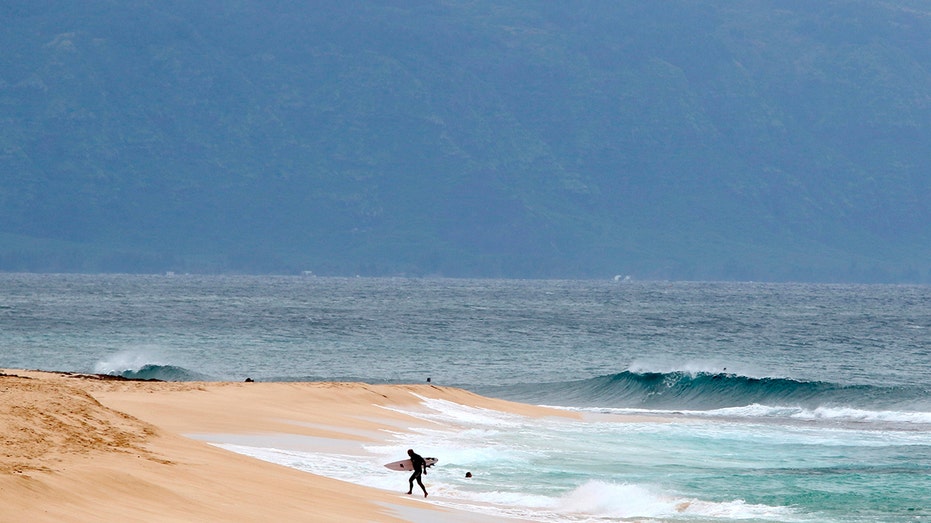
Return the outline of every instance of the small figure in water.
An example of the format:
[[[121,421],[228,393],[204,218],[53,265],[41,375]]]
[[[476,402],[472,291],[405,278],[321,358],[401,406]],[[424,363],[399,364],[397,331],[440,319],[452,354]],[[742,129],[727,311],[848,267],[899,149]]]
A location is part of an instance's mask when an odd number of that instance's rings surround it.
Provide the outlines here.
[[[412,494],[414,481],[415,479],[424,493],[425,498],[428,494],[421,479],[421,475],[427,473],[427,466],[424,458],[417,454],[410,448],[407,452],[411,460],[413,472],[409,479],[409,490],[407,494]]]

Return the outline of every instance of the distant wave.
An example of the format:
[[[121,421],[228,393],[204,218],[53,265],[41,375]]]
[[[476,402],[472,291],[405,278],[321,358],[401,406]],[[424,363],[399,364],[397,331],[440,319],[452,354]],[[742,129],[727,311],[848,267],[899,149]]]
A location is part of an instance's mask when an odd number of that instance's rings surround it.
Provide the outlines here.
[[[211,379],[209,376],[186,369],[182,367],[170,365],[146,364],[137,369],[132,369],[120,371],[111,371],[106,374],[118,376],[130,379],[172,381],[202,381]]]
[[[604,407],[658,410],[697,410],[701,411],[761,405],[768,406],[794,406],[810,411],[823,407],[845,407],[874,410],[890,409],[912,411],[931,411],[928,389],[863,385],[850,385],[772,377],[757,378],[733,374],[701,372],[625,372],[584,380],[542,384],[531,384],[497,387],[483,392],[521,401],[576,407]]]
[[[138,348],[111,354],[94,365],[94,373],[123,377],[128,379],[174,381],[208,381],[216,378],[179,366],[157,362],[161,358],[157,353],[158,351],[145,348]]]

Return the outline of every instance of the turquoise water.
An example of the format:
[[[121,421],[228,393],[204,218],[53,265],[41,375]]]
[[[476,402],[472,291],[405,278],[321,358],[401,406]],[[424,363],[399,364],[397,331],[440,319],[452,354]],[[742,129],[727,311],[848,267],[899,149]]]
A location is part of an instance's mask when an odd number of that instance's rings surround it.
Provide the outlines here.
[[[927,498],[931,488],[931,449],[926,431],[877,431],[868,427],[851,428],[691,419],[648,419],[634,422],[596,415],[584,421],[522,418],[433,400],[424,402],[429,411],[412,410],[408,413],[433,423],[427,428],[410,427],[385,437],[385,443],[360,445],[361,449],[322,444],[313,452],[294,450],[288,445],[248,438],[233,443],[219,436],[204,438],[241,453],[355,483],[401,492],[406,486],[406,475],[381,469],[380,465],[402,456],[408,446],[441,458],[441,463],[425,479],[433,502],[466,511],[538,521],[602,521],[606,518],[659,521],[928,521]]]
[[[166,379],[359,380],[388,383],[433,381],[493,396],[579,411],[584,420],[529,419],[428,400],[411,414],[431,422],[428,429],[404,426],[371,445],[250,439],[238,440],[216,435],[211,440],[230,449],[321,474],[390,490],[406,489],[406,479],[380,465],[401,458],[408,447],[441,460],[426,478],[431,502],[485,515],[543,521],[931,521],[931,287],[584,281],[518,281],[159,276],[55,276],[0,274],[0,367],[97,372]]]

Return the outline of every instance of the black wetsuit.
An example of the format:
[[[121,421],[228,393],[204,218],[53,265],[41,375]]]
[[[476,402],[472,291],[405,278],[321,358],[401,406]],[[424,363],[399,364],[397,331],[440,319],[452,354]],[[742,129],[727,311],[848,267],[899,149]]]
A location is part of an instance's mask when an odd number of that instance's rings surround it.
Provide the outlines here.
[[[411,453],[410,458],[411,459],[413,472],[409,479],[409,495],[413,490],[413,484],[415,480],[423,491],[426,497],[427,493],[422,481],[421,477],[425,470],[427,465],[423,457],[415,453]]]

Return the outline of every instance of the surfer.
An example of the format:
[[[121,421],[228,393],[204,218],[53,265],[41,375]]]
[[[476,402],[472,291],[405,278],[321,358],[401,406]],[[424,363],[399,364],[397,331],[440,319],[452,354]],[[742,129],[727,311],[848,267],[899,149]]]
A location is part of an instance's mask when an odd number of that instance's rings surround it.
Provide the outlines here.
[[[407,452],[411,460],[413,472],[409,479],[409,490],[407,494],[412,494],[414,481],[416,480],[418,484],[424,493],[425,498],[428,494],[421,479],[422,474],[426,474],[427,465],[423,457],[415,453],[411,448]]]

